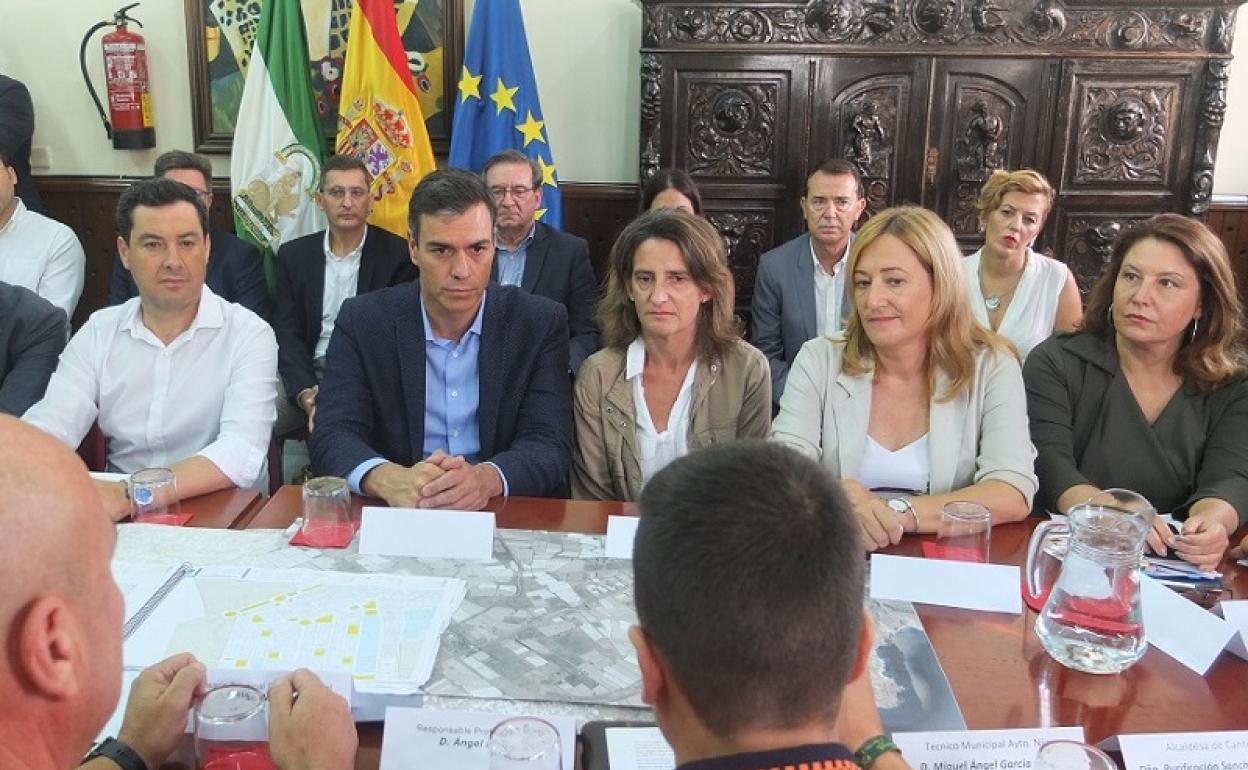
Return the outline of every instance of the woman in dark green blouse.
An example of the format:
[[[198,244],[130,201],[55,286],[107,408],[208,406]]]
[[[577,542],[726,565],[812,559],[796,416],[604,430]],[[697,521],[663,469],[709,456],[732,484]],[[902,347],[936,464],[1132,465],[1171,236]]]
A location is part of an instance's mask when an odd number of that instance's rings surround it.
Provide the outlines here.
[[[1037,449],[1038,506],[1063,513],[1105,487],[1124,487],[1144,495],[1159,510],[1185,520],[1180,537],[1173,535],[1159,518],[1148,541],[1155,552],[1171,545],[1184,559],[1206,568],[1217,566],[1229,544],[1229,534],[1248,519],[1248,382],[1246,378],[1240,303],[1226,250],[1219,238],[1200,222],[1173,214],[1161,214],[1124,233],[1114,245],[1111,261],[1090,295],[1081,331],[1058,334],[1034,348],[1024,367],[1032,439]]]

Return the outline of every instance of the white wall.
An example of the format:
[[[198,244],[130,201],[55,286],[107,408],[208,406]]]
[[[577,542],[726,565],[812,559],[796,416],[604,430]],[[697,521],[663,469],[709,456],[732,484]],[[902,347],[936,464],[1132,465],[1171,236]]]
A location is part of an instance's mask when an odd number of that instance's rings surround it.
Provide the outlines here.
[[[193,141],[183,0],[147,0],[134,13],[144,22],[152,74],[158,147],[147,151],[115,151],[107,140],[79,76],[77,58],[79,39],[92,22],[108,18],[123,0],[0,0],[0,70],[25,82],[32,92],[37,112],[36,146],[45,148],[50,162],[36,174],[134,175],[147,173],[155,156],[166,149],[190,147]],[[529,41],[559,175],[565,181],[635,182],[638,164],[640,7],[636,0],[521,0]],[[1214,192],[1221,194],[1248,194],[1248,30],[1235,39],[1228,112],[1220,146]],[[89,52],[89,63],[98,85],[101,81],[97,38]],[[214,160],[219,175],[229,172],[225,157]],[[466,0],[465,19],[471,19],[473,0]]]

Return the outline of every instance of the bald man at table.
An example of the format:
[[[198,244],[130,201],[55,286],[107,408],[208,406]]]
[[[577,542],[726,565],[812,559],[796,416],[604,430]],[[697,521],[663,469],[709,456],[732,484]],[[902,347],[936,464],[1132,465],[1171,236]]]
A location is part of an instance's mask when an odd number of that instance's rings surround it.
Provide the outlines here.
[[[116,706],[121,685],[124,600],[109,572],[116,532],[79,457],[51,437],[12,418],[0,414],[0,533],[0,703],[0,768],[7,770],[66,770],[79,764]],[[203,690],[204,666],[184,652],[143,671],[133,685],[119,735],[100,742],[81,766],[92,770],[155,770],[186,740],[185,729],[193,698]],[[344,700],[327,689],[312,673],[301,670],[274,683],[270,690],[270,753],[279,770],[350,770],[354,765],[357,738],[354,723]]]
[[[639,625],[629,630],[641,671],[643,700],[653,708],[655,720],[674,751],[679,770],[753,770],[757,768],[798,767],[825,770],[895,770],[908,767],[883,731],[866,667],[873,643],[872,622],[863,607],[864,565],[855,514],[837,481],[819,464],[782,445],[754,440],[716,445],[676,460],[653,477],[640,496],[640,519],[634,543],[634,594]]]

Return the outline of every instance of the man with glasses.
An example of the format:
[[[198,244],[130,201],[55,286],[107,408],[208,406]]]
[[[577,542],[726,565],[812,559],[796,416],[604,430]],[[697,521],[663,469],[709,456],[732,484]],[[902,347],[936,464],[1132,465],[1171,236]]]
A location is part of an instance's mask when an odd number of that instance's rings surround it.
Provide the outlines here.
[[[570,346],[569,355],[571,373],[575,374],[585,359],[599,348],[599,334],[594,307],[597,297],[597,283],[589,256],[588,244],[584,239],[556,230],[536,219],[542,205],[542,173],[535,163],[523,153],[513,149],[500,152],[489,159],[483,168],[482,176],[497,208],[495,231],[496,256],[492,278],[502,285],[515,285],[530,293],[549,298],[565,306],[568,312]]]
[[[270,303],[264,275],[261,254],[255,246],[220,228],[212,227],[210,231],[211,246],[205,283],[219,298],[244,306],[265,320],[270,318]],[[189,186],[209,211],[213,203],[211,163],[204,156],[179,150],[173,150],[160,155],[154,163],[153,176],[175,180]],[[138,287],[118,255],[114,263],[108,299],[108,305],[118,305],[138,295]]]
[[[790,367],[803,343],[819,335],[837,333],[842,329],[850,304],[847,295],[846,259],[853,237],[853,228],[866,207],[860,172],[851,162],[831,158],[819,165],[807,178],[800,205],[808,232],[764,254],[759,263],[752,301],[751,342],[767,356],[771,368],[773,405],[778,407]]]
[[[373,205],[366,166],[355,156],[337,155],[327,159],[322,169],[321,186],[314,198],[327,217],[327,229],[292,240],[279,249],[274,325],[279,345],[279,370],[288,398],[302,410],[301,417],[311,431],[326,352],[339,310],[346,299],[412,280],[416,273],[404,238],[367,223]],[[278,419],[278,435],[294,428],[285,412]]]

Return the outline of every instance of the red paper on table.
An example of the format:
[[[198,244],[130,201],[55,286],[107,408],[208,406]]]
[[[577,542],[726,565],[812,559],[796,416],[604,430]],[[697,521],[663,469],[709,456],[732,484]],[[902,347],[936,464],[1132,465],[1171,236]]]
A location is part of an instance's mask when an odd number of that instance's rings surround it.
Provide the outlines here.
[[[983,562],[984,560],[979,552],[975,549],[944,545],[937,541],[922,541],[922,550],[924,557],[949,560],[956,560],[972,562]]]
[[[308,528],[312,530],[312,536],[308,537],[303,528],[298,529],[289,542],[290,545],[320,548],[345,548],[350,544],[359,526],[355,521],[349,524],[343,523],[327,523],[314,525]]]
[[[188,523],[193,517],[193,513],[182,513],[178,514],[147,514],[130,518],[133,523],[151,524],[173,526],[182,526]]]

